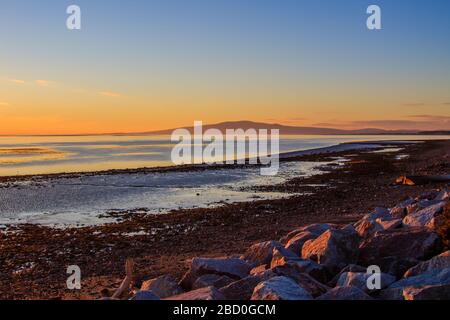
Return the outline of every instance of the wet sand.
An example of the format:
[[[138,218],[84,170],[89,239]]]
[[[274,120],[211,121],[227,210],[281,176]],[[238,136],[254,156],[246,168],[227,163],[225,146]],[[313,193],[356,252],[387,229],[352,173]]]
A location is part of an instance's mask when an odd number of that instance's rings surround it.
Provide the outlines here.
[[[264,191],[279,191],[305,194],[277,200],[256,200],[252,202],[231,204],[216,208],[180,210],[163,215],[150,215],[143,212],[119,212],[115,214],[120,222],[100,226],[61,230],[33,225],[10,227],[0,233],[0,299],[80,299],[99,298],[103,288],[116,289],[123,276],[123,266],[126,258],[134,258],[136,263],[135,283],[139,284],[141,280],[167,273],[179,278],[186,270],[188,259],[197,256],[209,256],[214,257],[241,253],[254,242],[279,238],[297,227],[314,222],[329,222],[344,224],[355,221],[376,206],[390,206],[408,197],[441,187],[441,184],[411,187],[390,185],[397,176],[405,174],[450,174],[450,141],[442,141],[430,141],[419,144],[401,146],[406,149],[400,153],[409,155],[398,160],[397,153],[361,151],[347,151],[317,155],[304,155],[289,160],[316,161],[327,161],[334,157],[344,157],[352,159],[339,169],[333,168],[321,175],[305,178],[296,178],[279,185],[264,187]],[[75,264],[82,269],[82,290],[73,292],[66,289],[66,267]],[[3,181],[13,181],[14,178],[3,178]],[[33,179],[48,179],[48,177],[33,177]]]

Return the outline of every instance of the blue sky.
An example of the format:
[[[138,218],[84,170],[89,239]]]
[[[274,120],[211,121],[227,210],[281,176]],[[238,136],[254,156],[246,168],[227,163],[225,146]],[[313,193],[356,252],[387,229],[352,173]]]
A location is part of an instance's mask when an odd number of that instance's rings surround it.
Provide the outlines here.
[[[105,117],[106,108],[128,106],[130,114],[126,120],[149,118],[138,126],[159,127],[158,123],[168,124],[175,114],[184,124],[196,119],[208,122],[249,118],[260,121],[271,119],[286,123],[303,118],[305,125],[325,124],[347,126],[359,124],[366,126],[372,121],[414,121],[407,117],[430,116],[425,121],[442,117],[440,127],[448,126],[450,94],[450,1],[442,0],[427,1],[303,0],[127,0],[39,0],[3,0],[0,5],[0,80],[0,103],[17,106],[13,110],[3,111],[3,116],[18,119],[38,113],[43,117],[57,116],[60,122],[75,117],[74,129],[89,120],[90,125],[108,128],[108,123],[115,126],[120,113]],[[127,98],[121,101],[105,102],[77,95],[72,103],[99,107],[99,113],[86,113],[82,106],[78,111],[54,107],[63,97],[67,97],[69,88],[74,89],[116,93]],[[37,92],[34,106],[6,81],[17,78],[28,83],[42,78],[56,85],[44,98]],[[69,4],[78,4],[82,11],[82,31],[68,31],[65,26],[66,9]],[[372,3],[382,8],[382,31],[369,31],[366,27],[366,8]],[[36,93],[30,89],[21,94],[28,97]],[[91,121],[102,116],[102,120]]]

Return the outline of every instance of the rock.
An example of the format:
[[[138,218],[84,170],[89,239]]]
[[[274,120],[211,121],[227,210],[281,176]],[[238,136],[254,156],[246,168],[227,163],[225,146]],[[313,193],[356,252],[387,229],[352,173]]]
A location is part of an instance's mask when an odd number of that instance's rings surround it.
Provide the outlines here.
[[[272,261],[270,263],[270,268],[274,268],[280,265],[282,265],[286,263],[286,261],[301,261],[300,257],[295,254],[291,251],[288,250],[284,248],[279,248],[277,249],[273,249],[272,257]]]
[[[434,205],[438,204],[443,201],[435,200],[434,198],[432,199],[424,199],[419,201],[416,206],[416,210],[421,210]]]
[[[285,249],[279,250],[274,248],[273,258],[271,264],[271,269],[288,265],[295,267],[298,272],[308,274],[320,281],[325,282],[329,279],[329,274],[325,267],[320,265],[313,261],[308,259],[302,259],[295,255]]]
[[[373,234],[378,231],[384,230],[384,229],[378,222],[374,221],[367,220],[363,220],[355,224],[355,231],[363,238],[365,238]]]
[[[141,287],[141,291],[150,291],[157,295],[161,299],[171,296],[180,294],[184,292],[178,284],[175,279],[170,276],[165,275],[148,281],[144,281]]]
[[[328,230],[337,227],[335,226],[337,225],[324,223],[325,224],[318,223],[314,224],[313,224],[299,228],[291,232],[280,240],[281,243],[287,243],[290,239],[294,237],[298,234],[300,233],[307,232],[311,233],[317,236],[321,235],[323,233]]]
[[[135,294],[130,300],[142,301],[159,300],[160,300],[160,297],[159,297],[155,294],[153,292],[144,290],[141,290],[135,293]]]
[[[192,261],[190,270],[186,273],[180,282],[180,285],[186,290],[190,290],[197,278],[205,274],[225,275],[236,280],[244,278],[249,275],[250,271],[254,266],[243,260],[236,258],[194,258]]]
[[[450,300],[450,285],[437,285],[433,286],[427,286],[418,288],[414,287],[410,287],[404,288],[402,293],[404,300]]]
[[[422,262],[415,266],[411,268],[404,274],[404,278],[412,277],[417,276],[423,273],[435,270],[442,270],[450,267],[450,251],[446,251],[446,252],[434,257],[428,261]]]
[[[347,265],[352,263],[356,263],[358,258],[358,250],[359,238],[357,233],[340,230],[328,230],[315,240],[309,240],[303,245],[302,256],[305,259],[310,259],[322,265],[326,266],[329,271],[333,274],[337,273],[340,270]]]
[[[377,265],[383,272],[394,275],[397,278],[401,278],[406,271],[420,262],[419,260],[412,258],[401,258],[392,256],[390,257],[385,257],[380,259]]]
[[[356,287],[337,287],[328,291],[328,292],[321,296],[316,299],[317,300],[373,300],[373,298],[371,297],[363,291]]]
[[[287,261],[305,261],[291,251],[288,250],[284,248],[280,248],[278,249],[274,249],[273,252],[272,256],[272,260],[270,264],[270,268],[272,268],[276,267],[280,265],[284,265]]]
[[[430,298],[431,299],[437,299],[437,297],[441,297],[448,296],[448,288],[450,285],[450,268],[440,270],[434,270],[423,273],[419,275],[403,279],[392,284],[386,289],[382,291],[379,297],[386,300],[417,300]]]
[[[268,270],[261,274],[246,277],[246,278],[236,281],[218,290],[229,300],[249,300],[253,293],[255,287],[260,283],[273,277],[278,276],[272,270]]]
[[[250,271],[250,275],[254,275],[263,273],[267,270],[267,266],[265,265],[261,265],[259,266],[254,268]]]
[[[339,287],[346,287],[350,286],[357,287],[363,291],[370,292],[374,290],[368,288],[367,284],[367,280],[374,275],[360,272],[347,272],[342,274],[338,280],[337,285]],[[381,273],[380,278],[381,286],[379,290],[383,289],[387,287],[396,281],[395,277],[389,274]]]
[[[446,203],[442,201],[429,206],[423,209],[410,214],[406,216],[403,220],[403,225],[411,227],[428,227],[426,228],[434,229],[436,225],[436,218],[441,214],[444,207]]]
[[[214,287],[218,289],[223,287],[235,281],[235,280],[227,276],[223,276],[212,274],[207,274],[197,278],[192,287],[193,291],[194,290],[206,287]]]
[[[407,214],[408,213],[407,208],[415,203],[415,200],[411,198],[408,199],[398,204],[394,207],[390,209],[390,215],[394,218],[398,218],[403,219]]]
[[[297,284],[291,279],[287,277],[278,276],[258,284],[254,290],[251,300],[313,300],[312,296],[304,289]]]
[[[441,243],[437,234],[426,229],[422,228],[402,228],[398,229],[377,232],[375,235],[363,241],[360,246],[359,264],[364,266],[377,265],[381,268],[382,272],[389,273],[397,276],[400,272],[400,276],[417,262],[416,260],[425,260],[435,255],[440,249]]]
[[[319,235],[306,231],[297,234],[293,237],[289,239],[285,247],[288,251],[289,250],[298,256],[300,256],[303,245],[307,240],[316,239]]]
[[[391,289],[411,287],[419,287],[441,285],[450,285],[450,268],[445,268],[447,269],[429,271],[418,275],[402,279],[392,284],[389,288]]]
[[[290,262],[286,264],[272,269],[271,269],[274,273],[280,276],[284,276],[292,279],[299,285],[314,297],[319,296],[328,291],[330,288],[315,279],[311,276],[306,273],[304,273],[299,269],[295,263]]]
[[[217,288],[211,287],[207,287],[195,290],[178,295],[167,298],[164,300],[185,300],[189,301],[208,300],[225,300],[225,298],[222,293],[219,292]]]
[[[364,216],[361,220],[372,221],[379,219],[383,220],[392,218],[392,217],[389,210],[385,208],[379,207],[377,207],[373,212]]]
[[[436,201],[446,201],[450,200],[450,190],[448,189],[444,189],[433,199]]]
[[[250,262],[256,265],[266,265],[270,263],[272,259],[272,253],[274,248],[282,248],[283,246],[282,244],[276,241],[267,241],[252,245],[241,258]]]
[[[401,227],[403,223],[402,221],[403,220],[399,218],[397,219],[387,220],[383,220],[377,219],[376,222],[381,226],[383,230],[391,230],[396,229]]]
[[[331,287],[335,287],[340,277],[343,273],[352,272],[358,272],[365,273],[367,270],[367,268],[354,264],[350,264],[342,269],[328,284]]]

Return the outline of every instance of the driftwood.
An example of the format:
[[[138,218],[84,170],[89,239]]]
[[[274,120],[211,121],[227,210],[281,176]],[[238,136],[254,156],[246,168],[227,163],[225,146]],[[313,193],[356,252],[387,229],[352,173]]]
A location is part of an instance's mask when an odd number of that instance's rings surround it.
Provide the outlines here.
[[[433,183],[450,183],[450,175],[442,175],[440,176],[401,176],[396,179],[394,183],[394,184],[399,185],[407,185],[412,186],[417,185],[421,185]]]
[[[133,275],[134,263],[132,259],[127,259],[125,265],[126,276],[125,277],[120,286],[114,293],[111,297],[104,296],[101,300],[119,300],[125,292],[129,289],[132,282]]]

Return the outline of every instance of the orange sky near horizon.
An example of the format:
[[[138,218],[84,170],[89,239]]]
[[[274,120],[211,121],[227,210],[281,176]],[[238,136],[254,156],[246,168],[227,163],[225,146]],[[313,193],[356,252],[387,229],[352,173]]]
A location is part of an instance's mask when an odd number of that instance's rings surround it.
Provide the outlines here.
[[[6,135],[23,134],[70,134],[143,132],[190,126],[197,120],[210,124],[226,121],[234,121],[247,120],[296,126],[332,127],[344,129],[374,128],[393,129],[416,129],[423,130],[450,129],[448,116],[432,116],[441,114],[450,108],[445,102],[432,101],[428,104],[414,102],[408,103],[398,99],[377,98],[375,102],[366,98],[363,90],[356,95],[341,88],[336,88],[342,92],[329,92],[331,97],[321,97],[319,92],[311,88],[303,92],[283,90],[262,90],[258,92],[257,88],[241,93],[231,87],[221,92],[217,90],[204,93],[199,91],[183,92],[177,91],[177,96],[171,96],[169,91],[152,95],[143,90],[127,90],[119,91],[104,89],[83,89],[50,80],[23,80],[3,78],[0,81],[0,117],[1,121],[0,134]]]

